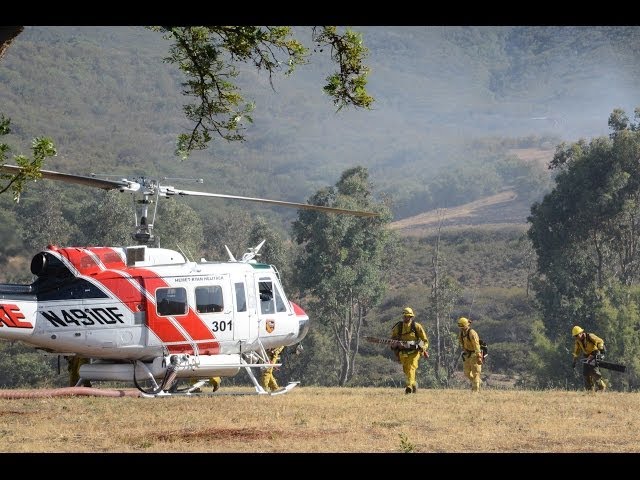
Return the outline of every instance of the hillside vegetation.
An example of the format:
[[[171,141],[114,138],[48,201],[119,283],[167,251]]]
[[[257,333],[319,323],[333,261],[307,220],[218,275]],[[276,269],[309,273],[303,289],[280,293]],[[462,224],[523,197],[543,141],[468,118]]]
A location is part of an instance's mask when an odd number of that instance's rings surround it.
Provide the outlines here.
[[[189,127],[182,113],[181,77],[178,70],[162,62],[169,45],[156,33],[140,27],[27,27],[8,51],[0,65],[0,103],[2,112],[13,119],[15,138],[25,149],[33,136],[52,136],[60,153],[46,167],[80,174],[99,173],[204,179],[204,187],[225,193],[301,201],[317,188],[332,183],[346,167],[367,166],[378,189],[394,198],[399,218],[438,208],[451,207],[497,193],[525,175],[507,164],[511,149],[541,148],[552,149],[561,141],[607,134],[605,119],[615,106],[632,110],[640,101],[635,82],[640,73],[640,61],[635,47],[640,36],[639,27],[365,27],[361,29],[370,53],[367,59],[372,71],[368,87],[376,100],[372,111],[336,111],[320,90],[329,63],[318,53],[292,77],[273,78],[274,92],[267,79],[246,68],[238,82],[257,107],[244,144],[216,141],[213,147],[182,163],[173,157],[176,135]],[[309,38],[300,27],[301,39]]]

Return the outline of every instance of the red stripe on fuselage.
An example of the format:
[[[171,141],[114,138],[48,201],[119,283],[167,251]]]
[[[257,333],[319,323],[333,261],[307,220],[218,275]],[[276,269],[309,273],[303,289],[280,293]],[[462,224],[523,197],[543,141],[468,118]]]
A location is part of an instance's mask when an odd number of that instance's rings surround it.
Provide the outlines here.
[[[165,326],[171,323],[164,317],[158,316],[155,307],[155,291],[159,288],[172,287],[164,279],[153,272],[145,269],[136,268],[127,270],[132,274],[136,273],[134,279],[147,291],[151,293],[154,300],[150,305],[147,315],[149,326],[156,334],[160,336]],[[200,317],[190,308],[185,315],[173,316],[187,332],[193,340],[197,341],[208,340],[215,340],[215,337]],[[215,354],[219,353],[219,346],[218,342],[205,342],[203,343],[198,343],[201,354]]]
[[[75,268],[81,275],[93,275],[103,270],[100,265],[92,255],[88,254],[85,250],[93,250],[91,249],[86,249],[78,247],[69,247],[67,248],[61,248],[57,250],[57,254],[66,258]]]
[[[164,343],[178,343],[166,346],[173,353],[193,353],[191,341],[166,317],[158,317],[155,306],[155,292],[157,288],[170,287],[168,283],[151,270],[126,266],[122,258],[114,249],[107,247],[89,247],[84,249],[78,248],[70,248],[58,249],[57,253],[68,259],[81,274],[90,276],[104,286],[134,313],[146,310],[147,325],[158,337]],[[186,315],[173,317],[194,341],[198,341],[198,347],[201,354],[219,354],[219,342],[200,342],[204,340],[215,340],[215,337],[203,321],[190,307]],[[131,283],[131,279],[139,285],[140,289]],[[98,262],[91,254],[99,258]],[[127,280],[127,274],[132,278]]]

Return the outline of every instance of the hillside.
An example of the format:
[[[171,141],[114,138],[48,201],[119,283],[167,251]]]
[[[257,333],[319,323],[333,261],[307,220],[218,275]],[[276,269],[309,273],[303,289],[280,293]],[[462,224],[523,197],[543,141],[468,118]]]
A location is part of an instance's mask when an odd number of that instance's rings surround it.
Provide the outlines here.
[[[368,87],[376,101],[371,111],[335,110],[320,88],[331,69],[326,56],[317,54],[291,77],[275,76],[272,88],[268,80],[241,64],[239,82],[247,99],[257,103],[252,123],[247,125],[246,142],[230,144],[218,139],[211,148],[181,163],[172,156],[177,134],[189,128],[181,109],[189,100],[181,96],[181,72],[162,61],[170,46],[157,34],[141,27],[29,26],[15,41],[0,64],[0,109],[13,120],[14,134],[10,139],[25,151],[34,136],[51,135],[60,153],[46,165],[51,169],[83,174],[95,172],[126,176],[135,174],[204,179],[204,184],[220,193],[276,198],[288,201],[303,201],[320,188],[334,184],[343,170],[358,165],[367,166],[376,189],[394,198],[398,219],[447,205],[453,206],[497,194],[512,186],[514,178],[499,165],[511,149],[554,148],[559,142],[608,133],[607,117],[618,106],[630,112],[640,103],[636,80],[640,75],[640,56],[637,49],[640,27],[362,27],[363,38],[370,52],[366,62],[372,67]],[[309,44],[309,29],[296,27],[302,41]],[[204,216],[209,209],[202,204],[198,211]],[[286,218],[288,214],[275,210],[275,215]]]
[[[400,231],[402,235],[420,237],[432,232],[440,227],[444,228],[474,226],[482,225],[486,227],[494,227],[520,225],[526,223],[526,219],[530,212],[530,202],[519,198],[518,193],[512,189],[508,189],[499,193],[482,198],[459,206],[428,211],[420,214],[392,222],[390,227],[394,230]],[[528,149],[513,149],[509,151],[525,162],[533,162],[545,167],[553,157],[553,150],[530,148]]]

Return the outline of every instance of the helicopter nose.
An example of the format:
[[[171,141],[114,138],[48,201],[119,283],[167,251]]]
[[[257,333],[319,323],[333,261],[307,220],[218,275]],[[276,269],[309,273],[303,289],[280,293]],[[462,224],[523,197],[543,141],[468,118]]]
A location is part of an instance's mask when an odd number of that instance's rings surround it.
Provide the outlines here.
[[[295,342],[299,342],[303,340],[307,334],[310,327],[310,325],[308,317],[305,319],[300,319],[299,322],[299,331],[298,335]]]
[[[300,306],[293,302],[290,302],[293,308],[294,313],[298,320],[299,326],[298,330],[298,334],[295,340],[296,343],[302,341],[308,332],[310,326],[309,317]]]

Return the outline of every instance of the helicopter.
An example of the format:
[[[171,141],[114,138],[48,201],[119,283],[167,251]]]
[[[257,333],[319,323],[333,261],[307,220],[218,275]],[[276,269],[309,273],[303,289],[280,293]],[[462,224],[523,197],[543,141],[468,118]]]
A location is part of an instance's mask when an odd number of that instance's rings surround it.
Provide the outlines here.
[[[299,203],[178,189],[147,177],[113,180],[40,169],[41,177],[106,190],[117,190],[134,194],[135,216],[134,245],[122,247],[49,245],[32,257],[30,268],[35,280],[29,284],[0,284],[0,339],[22,342],[50,355],[89,358],[89,362],[80,366],[78,386],[86,382],[103,381],[133,383],[143,396],[155,397],[194,393],[212,377],[233,377],[242,370],[246,372],[258,394],[274,395],[288,392],[300,382],[293,382],[274,392],[267,392],[257,380],[253,370],[281,365],[270,363],[267,350],[282,346],[300,345],[310,328],[310,318],[301,307],[287,298],[276,266],[256,261],[264,240],[237,259],[225,245],[229,261],[190,261],[181,252],[153,246],[155,213],[149,218],[149,209],[161,197],[201,196],[238,200],[331,213],[371,217],[378,213]],[[13,165],[1,165],[0,172],[16,175],[22,168]],[[197,380],[190,388],[176,389],[179,380]]]

